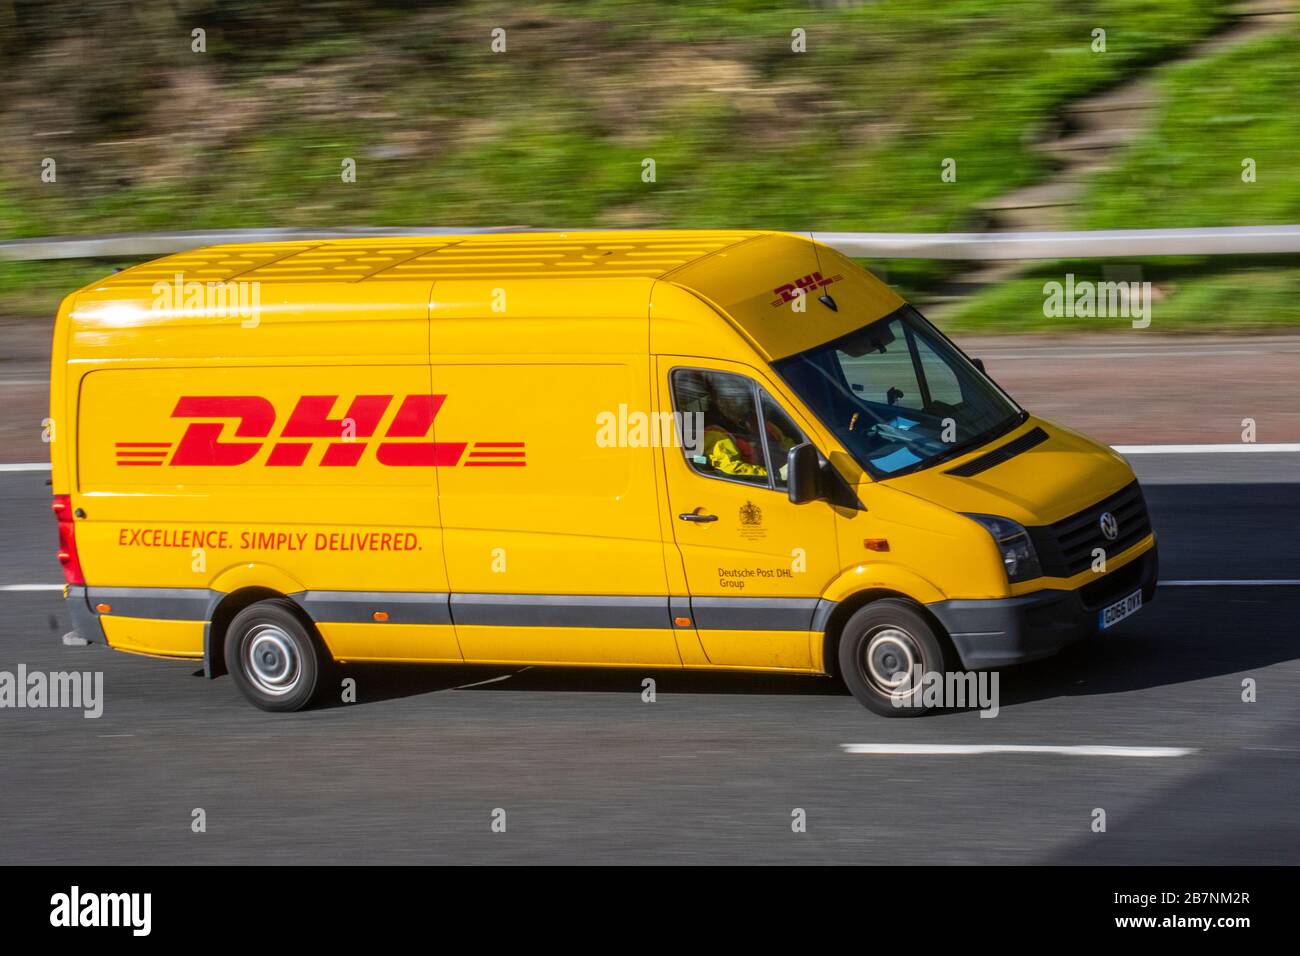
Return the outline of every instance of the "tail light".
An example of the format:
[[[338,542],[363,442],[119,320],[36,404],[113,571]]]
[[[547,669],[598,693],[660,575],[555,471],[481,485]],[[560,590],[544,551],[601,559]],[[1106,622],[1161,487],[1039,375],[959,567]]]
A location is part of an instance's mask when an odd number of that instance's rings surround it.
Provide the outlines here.
[[[74,518],[69,495],[56,495],[53,500],[52,507],[58,522],[59,544],[58,559],[63,569],[65,580],[68,585],[84,585],[85,582],[76,546]]]

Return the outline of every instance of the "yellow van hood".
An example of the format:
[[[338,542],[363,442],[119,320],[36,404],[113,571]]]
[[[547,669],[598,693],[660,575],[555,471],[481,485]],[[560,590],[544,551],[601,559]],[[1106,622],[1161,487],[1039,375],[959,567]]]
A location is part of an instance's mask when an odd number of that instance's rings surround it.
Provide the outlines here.
[[[1062,426],[1031,416],[1023,426],[961,457],[912,474],[883,480],[888,486],[958,512],[998,515],[1025,525],[1042,525],[1057,522],[1112,494],[1134,480],[1134,474],[1126,461],[1111,449]],[[1045,430],[1048,439],[1022,453],[968,478],[948,473],[955,467],[989,453],[1037,427]]]

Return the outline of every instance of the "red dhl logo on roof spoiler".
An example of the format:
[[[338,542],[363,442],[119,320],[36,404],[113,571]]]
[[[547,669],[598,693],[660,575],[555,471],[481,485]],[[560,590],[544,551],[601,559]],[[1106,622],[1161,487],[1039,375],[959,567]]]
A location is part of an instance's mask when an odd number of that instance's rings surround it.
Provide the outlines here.
[[[274,440],[270,441],[278,417],[270,400],[259,396],[180,396],[170,416],[174,418],[213,419],[217,421],[192,421],[173,448],[172,442],[132,441],[115,442],[115,456],[118,466],[235,467],[253,462],[264,448],[271,447],[262,465],[269,467],[297,467],[305,465],[313,448],[323,440],[329,440],[317,464],[326,467],[356,467],[373,443],[378,463],[396,467],[525,467],[525,443],[521,441],[497,442],[440,442],[431,440],[434,420],[447,396],[430,394],[406,394],[379,442],[372,440],[395,395],[356,395],[341,418],[330,418],[339,395],[301,396]],[[232,440],[222,440],[233,430]]]
[[[774,307],[787,303],[793,302],[800,293],[808,294],[843,279],[842,275],[835,275],[824,279],[819,270],[774,289],[773,293],[779,297],[770,303]]]

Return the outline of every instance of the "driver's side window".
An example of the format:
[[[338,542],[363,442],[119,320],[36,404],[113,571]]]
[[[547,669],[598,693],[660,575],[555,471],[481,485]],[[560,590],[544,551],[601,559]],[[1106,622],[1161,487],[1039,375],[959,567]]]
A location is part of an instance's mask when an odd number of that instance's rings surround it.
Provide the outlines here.
[[[777,404],[749,378],[736,374],[704,369],[675,369],[671,378],[672,396],[685,458],[690,468],[703,476],[771,488],[786,487],[785,464],[789,448],[804,440],[799,430]]]
[[[801,431],[784,411],[765,390],[760,390],[761,397],[760,401],[770,459],[773,465],[774,487],[780,490],[786,490],[788,486],[787,463],[790,449],[806,440]]]

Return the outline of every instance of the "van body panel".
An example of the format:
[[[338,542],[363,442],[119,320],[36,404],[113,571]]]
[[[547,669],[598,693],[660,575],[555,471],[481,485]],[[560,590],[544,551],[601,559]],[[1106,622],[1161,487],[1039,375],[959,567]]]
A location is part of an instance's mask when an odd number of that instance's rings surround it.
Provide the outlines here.
[[[981,526],[938,503],[902,492],[894,481],[865,482],[857,488],[866,511],[849,522],[855,533],[848,538],[848,529],[841,524],[842,560],[846,568],[864,567],[866,576],[881,579],[880,587],[888,587],[887,580],[899,583],[899,592],[921,601],[920,594],[936,589],[945,597],[1008,597],[1010,587],[1002,571],[995,542]],[[901,587],[909,579],[916,588],[924,580],[924,592]],[[866,542],[880,542],[885,551],[873,551]]]
[[[755,346],[718,307],[697,291],[664,281],[655,282],[651,293],[650,308],[649,350],[652,355],[673,355],[703,357],[727,356],[754,365],[765,365],[763,357]]]
[[[132,269],[78,294],[68,324],[70,356],[81,363],[127,362],[140,365],[175,364],[188,359],[246,359],[248,364],[307,364],[331,357],[345,364],[367,357],[389,364],[422,365],[427,358],[429,281],[373,283],[272,281],[231,278],[224,283],[242,283],[243,297],[208,292],[206,283],[187,276],[165,278],[151,284],[136,281]]]
[[[767,361],[786,357],[837,337],[893,311],[904,301],[884,284],[830,248],[791,234],[768,234],[727,248],[669,274],[668,280],[694,290],[718,307]],[[818,300],[829,294],[836,305],[835,311]],[[770,283],[761,284],[755,280],[759,275],[770,277]],[[796,298],[803,298],[797,309],[794,305]]]
[[[1053,524],[1133,481],[1131,469],[1119,454],[1054,423],[1033,416],[1019,428],[980,449],[926,470],[886,480],[892,487],[961,513],[1001,514],[1023,524]],[[968,478],[951,474],[964,463],[1037,428],[1044,430],[1049,438],[1031,450]]]
[[[600,280],[598,295],[592,295],[592,281],[552,279],[489,280],[442,279],[433,284],[430,303],[429,348],[436,360],[455,361],[464,356],[490,357],[493,362],[505,357],[566,356],[596,356],[646,353],[649,336],[649,304],[652,281],[642,278],[617,278]]]
[[[1097,604],[1137,589],[1154,596],[1157,548],[1130,467],[1110,450],[1036,417],[937,464],[894,476],[868,471],[849,449],[862,435],[816,415],[784,368],[900,310],[903,300],[847,258],[798,234],[739,231],[670,231],[411,237],[222,246],[176,254],[105,278],[65,298],[55,319],[49,430],[54,495],[65,497],[84,580],[68,580],[77,631],[129,652],[190,660],[219,653],[223,610],[272,593],[294,600],[337,660],[666,667],[824,674],[827,627],[843,604],[888,593],[924,605],[969,666],[997,666],[1042,656],[1096,630]],[[745,453],[764,462],[757,481],[714,472],[699,448],[682,444],[716,407],[678,408],[675,373],[729,376],[753,392],[764,428]],[[822,465],[820,497],[793,503],[768,415],[817,450]],[[1022,524],[1050,565],[1036,578],[1010,583],[1000,544],[972,512]],[[1079,565],[1098,513],[1114,500],[1125,521],[1120,543],[1097,567]],[[981,459],[1041,428],[1022,452]],[[873,370],[892,385],[895,350]],[[850,386],[876,402],[877,380]],[[851,374],[865,350],[848,347]]]
[[[847,600],[858,594],[870,591],[884,591],[909,597],[924,605],[945,599],[947,595],[933,582],[906,567],[874,560],[867,560],[846,570],[826,587],[824,599],[834,605]]]
[[[525,664],[580,665],[587,664],[629,666],[681,667],[682,661],[677,652],[675,640],[669,628],[580,627],[571,625],[558,628],[522,626],[486,626],[457,624],[457,634],[467,662],[487,664]]]
[[[456,635],[455,629],[451,624],[441,625],[388,623],[381,625],[358,622],[317,622],[317,629],[333,657],[340,662],[385,662],[462,663],[464,659]]]
[[[667,586],[656,503],[653,450],[647,441],[634,446],[628,433],[649,427],[640,420],[629,420],[629,411],[649,407],[649,360],[643,355],[605,356],[598,362],[557,361],[522,364],[482,357],[481,362],[433,365],[434,381],[449,397],[435,424],[435,433],[470,437],[463,468],[439,470],[441,510],[446,537],[445,555],[451,589],[464,592],[555,593],[664,594]],[[584,384],[576,392],[569,386],[577,380]],[[501,422],[490,432],[484,422]]]
[[[145,655],[196,660],[202,657],[204,623],[200,621],[155,620],[125,617],[106,614],[99,618],[110,648]]]
[[[708,664],[713,665],[761,670],[778,670],[809,673],[814,671],[808,631],[711,629],[706,632]]]
[[[227,363],[183,368],[103,368],[82,377],[77,445],[78,504],[95,519],[78,527],[78,543],[85,562],[99,568],[98,584],[215,587],[216,578],[237,565],[278,566],[296,580],[327,589],[447,590],[434,469],[385,465],[385,456],[429,447],[431,435],[397,437],[409,397],[429,395],[428,366],[351,366],[346,369],[346,388],[339,388],[340,371],[333,366],[247,367]]]
[[[77,294],[72,294],[62,300],[56,313],[51,346],[50,394],[49,415],[44,427],[44,437],[48,438],[51,466],[51,489],[53,495],[68,495],[72,488],[74,458],[70,451],[75,442],[77,424],[75,417],[77,380],[69,372],[69,331],[71,324],[71,313],[77,301]]]
[[[220,594],[231,594],[247,588],[266,588],[288,596],[306,591],[305,583],[278,566],[271,564],[252,562],[244,562],[224,568],[213,577],[212,590]]]

